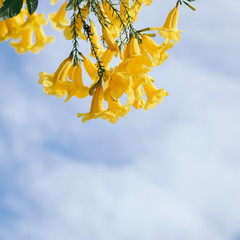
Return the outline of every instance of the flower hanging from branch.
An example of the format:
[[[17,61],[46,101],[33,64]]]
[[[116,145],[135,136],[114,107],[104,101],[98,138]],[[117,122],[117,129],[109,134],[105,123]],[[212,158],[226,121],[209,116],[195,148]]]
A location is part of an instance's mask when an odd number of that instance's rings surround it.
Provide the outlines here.
[[[163,101],[164,97],[169,95],[165,88],[157,89],[154,83],[154,79],[149,75],[152,69],[162,64],[168,59],[168,50],[173,47],[180,39],[180,31],[177,26],[179,15],[179,5],[185,4],[193,10],[196,9],[189,4],[192,0],[177,0],[176,6],[169,13],[162,27],[149,27],[141,29],[135,29],[134,24],[142,7],[151,5],[153,0],[74,0],[62,1],[61,6],[57,12],[49,14],[48,18],[54,29],[62,31],[65,38],[72,41],[72,49],[69,55],[60,65],[55,73],[49,74],[43,71],[39,75],[39,84],[43,84],[43,89],[46,94],[58,97],[65,97],[65,102],[74,97],[81,98],[92,97],[89,113],[78,113],[77,115],[84,122],[92,119],[101,118],[110,122],[115,123],[130,112],[131,108],[148,110],[153,108]],[[38,0],[0,0],[0,42],[11,39],[10,45],[20,54],[29,51],[37,53],[54,40],[53,36],[47,37],[42,27],[48,23],[43,14],[36,14]],[[85,41],[89,43],[89,56],[85,56],[81,51],[80,41]],[[83,82],[82,72],[83,68],[93,82],[88,86]],[[152,39],[159,33],[164,39],[161,45]],[[67,19],[67,11],[72,12],[71,20]],[[110,67],[111,63],[117,60],[118,64]],[[107,102],[108,107],[104,109],[104,101]],[[58,0],[52,0],[50,4],[55,4]],[[101,34],[96,33],[100,27]],[[123,105],[122,97],[126,101]]]

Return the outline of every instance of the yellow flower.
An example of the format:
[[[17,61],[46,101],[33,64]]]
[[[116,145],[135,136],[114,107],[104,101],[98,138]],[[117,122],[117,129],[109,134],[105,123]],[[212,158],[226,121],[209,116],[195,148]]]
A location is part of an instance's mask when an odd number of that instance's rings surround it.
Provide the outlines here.
[[[87,38],[82,31],[83,25],[83,23],[80,17],[79,19],[78,17],[77,22],[77,33],[80,39],[86,40]],[[66,40],[72,40],[73,38],[72,27],[71,23],[70,25],[66,26],[63,31],[64,36]],[[86,21],[86,18],[88,14],[89,10],[89,4],[87,4],[81,9],[81,13],[84,21],[85,19]]]
[[[107,16],[111,23],[112,24],[108,26],[108,28],[113,37],[113,38],[117,38],[119,35],[122,28],[121,22],[118,16],[115,11],[113,11],[112,7],[110,7],[109,3],[105,1],[102,1],[102,6]]]
[[[83,55],[82,54],[83,58],[83,63],[86,71],[89,76],[93,81],[94,83],[98,78],[98,71],[97,67],[93,64],[91,60]]]
[[[127,18],[126,10],[129,10],[130,8],[130,1],[128,0],[123,0],[121,1],[120,2],[120,15],[125,22]]]
[[[54,74],[48,74],[45,72],[40,72],[39,76],[40,76],[39,84],[43,84],[43,88],[45,93],[48,95],[54,95],[58,97],[61,97],[70,93],[72,83],[66,79],[70,73],[70,70],[72,66],[72,56],[70,56],[62,62],[57,70]]]
[[[142,55],[138,42],[138,40],[134,37],[136,36],[131,36],[131,37],[127,46],[124,51],[123,56],[123,60],[125,60],[129,58],[132,58],[133,57]]]
[[[147,97],[147,101],[144,107],[144,111],[154,108],[156,105],[161,103],[164,97],[170,95],[163,89],[157,89],[154,85],[151,78],[148,75],[147,78],[147,82],[142,84],[146,95]]]
[[[19,38],[22,30],[22,27],[24,23],[26,16],[26,11],[23,9],[21,9],[20,13],[15,17],[5,20],[0,22],[0,42],[6,40],[10,38],[14,38],[15,39]]]
[[[104,50],[101,45],[98,38],[97,32],[94,26],[92,20],[90,23],[90,27],[92,35],[90,36],[91,40],[95,46],[95,50],[98,57],[99,57],[103,54]],[[95,57],[94,53],[92,52],[94,51],[92,51],[90,56]]]
[[[148,6],[152,3],[152,0],[139,0],[137,1],[141,4],[144,4]]]
[[[0,0],[0,8],[1,8],[3,4],[3,0]]]
[[[158,29],[159,34],[165,39],[169,39],[175,41],[173,42],[178,42],[180,39],[180,34],[178,33],[184,32],[177,29],[177,24],[179,16],[179,11],[178,7],[176,7],[172,9],[168,15],[168,16],[163,27],[155,28],[151,28],[151,30],[155,30]]]
[[[82,120],[82,122],[84,122],[101,117],[106,118],[105,110],[103,104],[103,88],[101,84],[102,83],[99,83],[93,95],[91,104],[91,108],[89,113],[83,113],[85,114],[79,113],[77,114],[78,118],[83,117]]]
[[[168,59],[168,53],[166,51],[174,46],[175,44],[171,41],[167,39],[159,46],[161,47],[160,50],[160,56],[159,60],[157,64],[157,66],[161,65],[162,63]]]
[[[40,27],[34,31],[35,35],[35,40],[36,42],[30,50],[31,52],[36,53],[37,53],[45,47],[45,45],[54,41],[54,37],[52,36],[46,37],[46,36],[42,28],[43,27]]]
[[[152,38],[146,35],[142,35],[142,44],[140,45],[142,52],[147,52],[151,55],[152,59],[152,63],[151,67],[153,68],[153,67],[161,65],[163,62],[163,61],[167,60],[168,56],[169,55],[165,52],[169,49],[174,46],[174,43],[172,41],[166,40],[165,40],[163,44],[159,45],[155,42],[152,39]]]
[[[85,86],[84,85],[82,79],[82,70],[80,64],[76,64],[78,65],[76,67],[72,66],[71,65],[71,69],[69,71],[69,79],[73,80],[72,81],[72,84],[69,92],[67,97],[65,101],[66,102],[73,96],[75,96],[79,98],[84,98],[88,96],[89,94],[89,88]]]
[[[121,105],[120,101],[117,99],[109,98],[108,103],[108,108],[105,113],[102,117],[102,119],[107,120],[108,118],[109,122],[110,122],[114,124],[118,121],[120,117],[125,117],[128,113],[130,111],[130,107],[129,106],[125,106]]]
[[[26,28],[30,29],[34,31],[34,30],[39,29],[39,27],[47,24],[47,20],[44,16],[44,14],[37,14],[36,12],[31,15],[29,15],[27,21],[24,23],[23,28],[26,29]]]
[[[15,48],[17,53],[20,54],[26,53],[28,51],[33,47],[32,38],[32,31],[30,29],[26,29],[22,31],[21,36],[21,40],[20,42],[16,42],[12,41],[10,43],[11,46]]]
[[[68,23],[68,19],[66,17],[66,11],[65,9],[67,5],[67,2],[64,2],[57,13],[50,13],[48,16],[51,23],[54,28],[59,31],[63,30]]]
[[[51,0],[51,2],[49,2],[53,5],[59,0]]]
[[[11,46],[16,48],[17,53],[22,54],[20,53],[24,53],[28,51],[33,51],[31,52],[37,53],[42,49],[44,48],[46,44],[51,42],[54,40],[53,36],[47,37],[46,37],[44,32],[42,28],[42,25],[46,25],[47,24],[47,20],[45,19],[43,14],[41,14],[37,15],[35,12],[34,14],[28,17],[27,21],[23,24],[21,28],[21,32],[19,34],[20,39],[21,37],[21,42],[16,42],[12,41],[10,42]],[[35,43],[33,46],[32,39],[32,34],[34,30],[35,36]]]
[[[100,59],[101,63],[102,61],[102,65],[103,65],[105,70],[107,70],[109,67],[109,65],[111,61],[114,54],[114,52],[109,49],[107,49],[103,54]]]
[[[119,51],[119,49],[118,45],[115,41],[112,35],[109,30],[106,26],[102,25],[102,29],[103,37],[107,44],[110,50],[115,52],[115,56],[117,56]]]
[[[135,109],[140,109],[144,107],[145,103],[144,99],[140,98],[142,99],[136,100],[134,101],[133,106]]]
[[[7,29],[6,21],[1,21],[0,24],[0,42],[6,40],[7,40],[8,36],[7,37],[8,31],[8,27]]]
[[[142,35],[142,44],[140,45],[142,50],[147,52],[151,55],[152,59],[152,62],[151,67],[155,67],[157,64],[159,60],[160,56],[160,51],[161,47],[156,42],[152,40],[152,38],[146,35]]]
[[[129,58],[121,62],[117,68],[118,69],[116,70],[129,77],[137,74],[144,74],[148,73],[151,69],[150,70],[151,64],[151,60],[149,56],[147,55],[139,55],[141,56],[137,56],[130,58]]]
[[[136,1],[134,1],[132,6],[129,10],[129,14],[131,17],[131,21],[132,23],[136,21],[137,19],[137,17],[142,7],[142,4],[140,4]]]
[[[132,36],[123,54],[123,60],[116,69],[119,73],[120,72],[126,76],[132,76],[138,74],[145,74],[150,71],[151,64],[151,60],[150,57],[146,54],[142,54],[137,39],[133,36]]]
[[[106,83],[105,82],[105,87],[106,89],[104,93],[104,98],[108,100],[110,96],[116,99],[121,98],[121,97],[125,91],[126,93],[127,89],[129,89],[131,81],[131,78],[127,77],[124,76],[124,75],[117,71],[114,71],[110,76],[110,77]]]

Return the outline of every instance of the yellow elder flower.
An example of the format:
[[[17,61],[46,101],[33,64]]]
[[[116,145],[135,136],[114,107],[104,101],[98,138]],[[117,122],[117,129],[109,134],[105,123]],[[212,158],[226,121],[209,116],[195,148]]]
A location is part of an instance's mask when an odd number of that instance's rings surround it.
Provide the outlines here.
[[[123,56],[123,60],[115,70],[122,73],[123,75],[128,77],[131,76],[138,74],[145,74],[150,71],[151,64],[151,60],[147,53],[146,54],[142,54],[137,40],[133,35],[124,51]]]
[[[63,30],[68,23],[68,19],[66,17],[66,11],[65,9],[67,5],[67,2],[64,2],[60,8],[57,13],[50,13],[48,16],[49,19],[52,25],[55,29],[59,31]]]
[[[119,35],[122,28],[121,22],[115,11],[113,11],[112,7],[110,7],[109,3],[105,1],[102,1],[102,6],[107,16],[111,23],[112,24],[108,26],[108,28],[113,37],[113,38],[117,38]]]
[[[136,0],[135,2],[134,0],[133,5],[129,10],[129,14],[131,17],[131,21],[132,23],[136,21],[137,19],[137,17],[142,7],[142,4],[139,4]]]
[[[124,21],[125,19],[126,21],[127,17],[126,10],[129,10],[130,8],[130,1],[128,0],[124,0],[120,1],[120,15]]]
[[[109,98],[108,103],[108,108],[105,113],[102,117],[102,119],[107,120],[108,118],[109,122],[110,122],[114,124],[118,121],[120,117],[125,117],[128,113],[131,110],[129,106],[125,106],[121,105],[120,101],[117,99]]]
[[[8,36],[7,37],[8,31],[8,27],[7,29],[6,21],[1,21],[0,24],[0,42],[6,40],[7,40]]]
[[[112,35],[109,30],[106,26],[102,25],[102,29],[103,37],[107,44],[110,50],[115,52],[115,56],[117,56],[119,51],[119,49],[118,45],[115,41]]]
[[[38,14],[34,13],[33,15],[29,16],[26,22],[22,25],[21,30],[20,36],[21,40],[20,42],[16,42],[12,41],[10,42],[11,46],[16,48],[17,53],[21,54],[30,51],[37,53],[42,49],[44,48],[47,43],[51,43],[54,39],[53,36],[47,37],[46,37],[44,32],[42,28],[42,25],[46,25],[47,24],[47,20],[45,19],[43,14],[36,15]],[[33,31],[35,35],[35,43],[33,46],[32,41],[32,35]]]
[[[49,2],[53,5],[59,0],[51,0],[51,2]]]
[[[90,23],[90,27],[92,35],[90,36],[91,40],[95,46],[95,50],[98,57],[99,57],[103,54],[104,50],[99,41],[96,29],[94,26],[92,20]],[[93,52],[94,51],[92,51],[90,56],[94,57],[95,56]]]
[[[121,97],[125,91],[126,92],[129,89],[131,81],[131,78],[127,77],[124,76],[124,75],[117,71],[114,71],[110,76],[110,77],[106,83],[105,82],[105,87],[106,89],[104,93],[104,97],[107,101],[109,98],[110,97],[112,97],[116,99],[121,98]]]
[[[72,64],[70,71],[69,69],[69,79],[73,80],[72,81],[72,84],[70,88],[70,92],[69,92],[67,97],[65,100],[66,103],[72,96],[75,96],[79,98],[84,98],[88,96],[89,94],[89,88],[85,86],[84,85],[82,79],[82,70],[80,64],[76,64],[78,65],[75,68]]]
[[[3,4],[3,0],[0,0],[0,8],[1,8]]]
[[[109,67],[109,65],[111,61],[114,54],[114,52],[109,49],[107,49],[102,55],[100,59],[100,62],[102,62],[102,66],[103,64],[105,70],[107,70]]]
[[[17,53],[20,54],[26,53],[28,51],[33,47],[32,38],[32,31],[30,29],[26,29],[22,31],[21,36],[21,40],[20,42],[16,42],[12,41],[10,43],[11,46],[15,48]]]
[[[14,38],[15,39],[19,38],[22,30],[22,26],[23,26],[26,15],[26,11],[22,9],[20,13],[15,17],[5,20],[0,22],[0,42],[6,40],[10,38]]]
[[[46,37],[46,36],[42,28],[43,27],[40,27],[34,31],[35,36],[35,40],[36,42],[30,50],[31,52],[36,53],[37,53],[45,47],[45,45],[54,41],[54,37],[52,36]]]
[[[71,40],[73,39],[72,26],[71,24],[67,26],[66,25],[63,31],[64,36],[66,40]],[[87,39],[83,32],[82,33],[83,23],[80,17],[79,19],[78,17],[77,22],[77,31],[79,38],[85,40]],[[89,8],[89,4],[86,4],[82,9],[81,7],[81,11],[83,19],[84,20],[86,20],[87,14],[88,16]]]
[[[91,60],[83,55],[82,54],[83,58],[83,64],[87,73],[89,76],[93,81],[94,83],[98,78],[98,71],[97,67],[93,64]]]
[[[159,34],[165,39],[169,39],[175,41],[173,42],[178,42],[180,39],[180,34],[178,33],[184,32],[177,29],[177,24],[179,16],[179,11],[178,7],[176,7],[172,9],[168,15],[168,16],[163,27],[155,28],[151,28],[151,30],[155,30],[158,29]]]
[[[163,89],[157,89],[154,85],[151,78],[148,75],[147,78],[147,82],[142,84],[146,95],[147,97],[147,101],[144,107],[144,111],[154,108],[156,105],[161,103],[164,97],[170,95]]]
[[[45,72],[40,72],[39,75],[40,77],[39,84],[43,84],[43,88],[45,93],[48,95],[54,95],[58,97],[61,97],[68,94],[70,92],[71,82],[67,80],[68,75],[69,75],[72,64],[72,56],[70,56],[62,62],[57,70],[54,74],[48,74]]]
[[[152,2],[152,0],[139,0],[137,1],[141,4],[146,4],[144,5],[149,6]]]
[[[174,46],[174,44],[171,40],[170,42],[167,38],[162,45],[158,45],[155,41],[152,40],[152,38],[146,35],[142,35],[142,44],[140,45],[142,52],[147,52],[151,55],[152,59],[152,68],[156,66],[158,66],[163,63],[163,61],[167,60],[168,56],[168,54],[166,53],[166,49],[167,50]]]
[[[142,98],[138,100],[136,100],[134,101],[133,106],[135,109],[140,109],[144,107],[145,106],[145,102],[143,98]]]
[[[79,118],[82,117],[82,122],[84,122],[88,121],[92,119],[95,119],[100,117],[104,119],[108,118],[109,115],[111,115],[111,113],[105,113],[105,110],[103,104],[103,88],[101,84],[98,84],[98,85],[93,95],[91,104],[91,108],[89,113],[83,113],[85,114],[79,113],[77,115]]]
[[[157,64],[157,66],[161,65],[162,63],[168,59],[168,53],[166,51],[174,46],[175,44],[171,41],[167,39],[159,46],[161,47],[160,50],[160,56],[159,60]]]

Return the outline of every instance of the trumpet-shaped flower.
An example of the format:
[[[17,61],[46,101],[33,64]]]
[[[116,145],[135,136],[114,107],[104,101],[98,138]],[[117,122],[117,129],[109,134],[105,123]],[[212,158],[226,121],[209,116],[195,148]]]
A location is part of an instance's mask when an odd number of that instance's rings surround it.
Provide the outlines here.
[[[21,36],[21,41],[19,42],[12,41],[11,40],[10,45],[15,48],[17,53],[20,54],[26,53],[27,51],[31,50],[32,46],[33,48],[32,37],[32,31],[30,29],[26,29],[22,31]]]
[[[73,38],[72,28],[73,30],[73,24],[71,23],[70,25],[66,26],[65,27],[63,31],[64,36],[66,40],[72,40]],[[82,31],[83,25],[83,23],[80,17],[78,18],[77,19],[77,33],[80,39],[86,40],[87,38]],[[85,21],[89,11],[89,4],[87,4],[82,8],[80,9],[82,16],[83,20]]]
[[[127,17],[127,11],[129,11],[130,7],[130,1],[128,0],[121,0],[120,3],[120,14],[123,20],[126,21]]]
[[[119,36],[120,32],[122,29],[122,25],[118,15],[116,13],[111,6],[107,1],[102,1],[102,6],[107,16],[111,23],[112,24],[108,26],[108,28],[113,37],[113,38],[117,38]]]
[[[118,99],[109,98],[108,101],[108,108],[105,113],[102,117],[105,120],[107,120],[108,118],[109,122],[110,122],[114,124],[118,121],[120,117],[125,117],[130,111],[130,107],[128,106],[123,106]]]
[[[56,30],[60,31],[64,29],[68,24],[68,19],[66,17],[66,11],[65,9],[67,5],[67,2],[64,2],[60,8],[57,13],[50,13],[48,16],[49,19],[52,25]]]
[[[98,71],[97,67],[93,64],[91,60],[83,55],[83,64],[87,73],[89,76],[93,81],[94,83],[97,80],[98,76]]]
[[[174,47],[175,44],[171,41],[167,39],[159,46],[161,47],[160,50],[160,56],[159,60],[157,64],[157,66],[161,65],[162,63],[168,59],[168,53],[166,51],[171,48]]]
[[[131,37],[128,44],[123,53],[123,60],[125,60],[129,58],[132,58],[133,57],[142,55],[138,42],[138,40],[134,37],[136,36],[131,36]]]
[[[40,27],[34,31],[35,36],[35,40],[36,42],[30,50],[31,52],[36,53],[37,53],[45,47],[45,45],[54,41],[54,37],[52,36],[46,37],[46,36],[42,28],[43,27]]]
[[[119,51],[119,49],[118,45],[114,39],[111,33],[107,27],[103,25],[102,24],[102,29],[103,37],[107,44],[110,50],[115,52],[115,56],[117,56]]]
[[[137,39],[133,36],[132,36],[123,54],[123,60],[116,69],[116,70],[129,77],[138,74],[145,74],[150,71],[151,64],[151,60],[148,54],[142,54]]]
[[[56,2],[59,0],[51,0],[51,2],[49,2],[53,5],[57,3]]]
[[[114,52],[109,49],[107,49],[102,55],[100,59],[101,63],[102,61],[102,65],[103,65],[105,70],[107,70],[109,67],[109,65],[111,61],[114,54]]]
[[[95,27],[94,26],[92,20],[90,23],[90,27],[91,33],[92,33],[90,37],[93,44],[94,44],[96,53],[99,58],[102,54],[103,54],[104,50],[99,41],[97,32]],[[91,52],[91,56],[95,57],[93,56],[95,56],[93,52],[93,48],[92,50]]]
[[[106,115],[109,115],[109,113],[105,113],[105,110],[103,104],[103,88],[101,84],[102,83],[99,83],[93,95],[92,99],[90,112],[82,114],[83,113],[78,113],[77,115],[79,118],[82,117],[82,122],[84,122],[101,117],[104,119],[106,119]]]
[[[154,41],[153,42],[152,38],[146,35],[142,35],[142,44],[140,45],[142,52],[147,52],[151,55],[152,59],[152,63],[151,67],[153,68],[153,67],[161,65],[163,62],[163,61],[167,60],[168,56],[169,55],[165,52],[169,49],[174,46],[174,43],[172,41],[166,40],[165,40],[163,44],[159,45]]]
[[[23,9],[22,8],[20,12],[18,15],[14,17],[0,22],[0,42],[6,40],[10,38],[12,38],[16,39],[20,37],[21,32],[23,28],[21,27],[23,26],[26,15],[26,11]]]
[[[17,53],[22,54],[20,53],[24,53],[28,51],[33,51],[31,52],[37,53],[42,49],[44,48],[47,43],[51,43],[54,39],[53,36],[47,37],[46,37],[44,32],[42,28],[42,25],[46,25],[47,21],[44,17],[43,13],[38,15],[35,13],[33,15],[29,16],[27,21],[22,25],[21,30],[20,36],[21,40],[20,42],[16,42],[12,41],[10,42],[11,46],[16,48]],[[32,35],[33,31],[35,35],[35,44],[32,43]]]
[[[180,39],[180,33],[182,32],[184,32],[177,29],[177,25],[179,16],[179,11],[178,7],[176,7],[172,9],[168,15],[168,16],[163,27],[155,28],[151,28],[151,30],[155,30],[158,29],[159,34],[165,39],[169,39],[175,41],[173,42],[178,42]]]
[[[75,96],[79,98],[84,98],[88,96],[89,94],[89,88],[85,86],[84,85],[82,79],[82,70],[80,64],[76,64],[78,65],[75,68],[72,64],[70,71],[69,69],[69,79],[73,80],[72,81],[72,84],[68,93],[68,95],[65,101],[66,102],[73,96]]]
[[[148,75],[147,78],[147,82],[142,84],[146,95],[147,97],[147,101],[144,107],[144,111],[154,108],[156,105],[161,103],[164,97],[170,95],[163,89],[157,89],[154,85],[151,78]]]
[[[45,93],[48,95],[54,95],[58,97],[61,97],[70,93],[72,83],[66,79],[70,73],[70,71],[72,64],[72,56],[70,56],[62,62],[57,70],[54,74],[48,74],[45,72],[40,72],[39,76],[40,76],[39,84],[43,84],[43,88]]]
[[[141,109],[145,106],[145,102],[143,98],[142,98],[138,100],[136,100],[134,101],[133,106],[135,109]]]
[[[117,71],[116,72],[114,71],[110,76],[109,80],[105,83],[105,87],[106,89],[104,93],[104,98],[108,100],[110,96],[116,99],[121,98],[121,97],[125,91],[126,92],[129,89],[131,81],[131,78],[127,77],[124,76],[124,75]]]
[[[6,21],[1,21],[0,24],[0,42],[6,40],[7,40],[8,36],[7,37],[8,31],[8,27],[7,29]]]

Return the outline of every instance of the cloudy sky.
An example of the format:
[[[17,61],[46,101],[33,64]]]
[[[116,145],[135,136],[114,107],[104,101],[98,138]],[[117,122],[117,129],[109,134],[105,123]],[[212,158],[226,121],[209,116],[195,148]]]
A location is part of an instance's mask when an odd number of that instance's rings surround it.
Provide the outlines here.
[[[170,94],[159,106],[146,112],[139,110],[133,110],[124,118],[114,125],[100,119],[83,124],[75,115],[79,112],[86,112],[89,108],[89,100],[85,101],[74,99],[64,104],[64,99],[44,95],[41,86],[37,84],[39,71],[54,72],[61,62],[69,53],[71,45],[64,40],[61,33],[57,33],[48,25],[45,29],[48,35],[54,34],[57,40],[37,55],[31,54],[17,55],[7,42],[0,43],[0,74],[1,84],[0,105],[0,240],[67,240],[71,239],[86,240],[213,240],[240,240],[240,148],[240,113],[239,108],[240,98],[239,49],[240,35],[238,23],[240,4],[238,0],[222,1],[213,0],[207,2],[198,0],[194,4],[198,10],[194,13],[186,7],[180,7],[179,29],[184,30],[180,41],[169,53],[169,60],[152,73],[159,88],[165,88]],[[153,0],[152,5],[144,8],[139,17],[136,27],[161,26],[175,2],[163,0]],[[39,11],[50,12],[55,11],[59,4],[54,7],[40,0]]]

